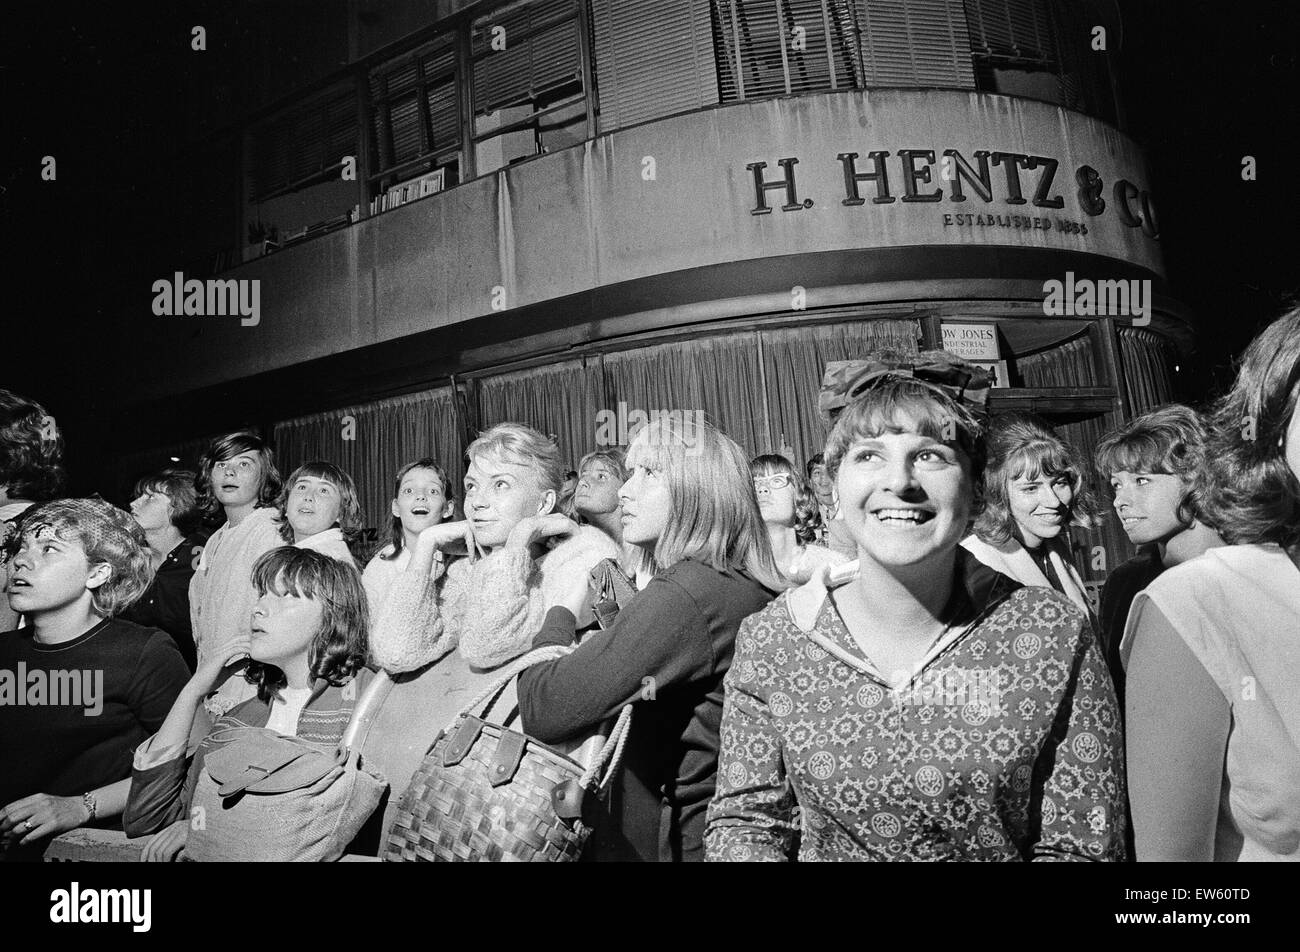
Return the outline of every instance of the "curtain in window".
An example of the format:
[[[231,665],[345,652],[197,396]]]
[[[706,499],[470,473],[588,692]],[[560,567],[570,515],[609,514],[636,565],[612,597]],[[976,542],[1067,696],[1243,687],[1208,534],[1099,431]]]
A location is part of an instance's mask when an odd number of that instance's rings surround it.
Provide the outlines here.
[[[480,378],[478,382],[478,417],[482,430],[501,422],[521,422],[557,438],[567,468],[574,468],[583,454],[595,448],[598,412],[601,408],[601,389],[598,358],[561,361],[550,365]]]
[[[1095,387],[1100,379],[1094,361],[1090,339],[1085,331],[1080,336],[1043,351],[1016,358],[1016,367],[1026,387],[1033,388],[1074,387]]]
[[[280,422],[274,426],[273,435],[278,466],[286,480],[294,468],[309,460],[327,460],[348,472],[356,484],[365,525],[382,529],[388,523],[393,480],[398,469],[407,462],[426,456],[436,458],[447,471],[454,487],[460,487],[464,472],[463,451],[458,435],[450,387],[446,387]]]
[[[861,357],[869,350],[887,347],[909,353],[917,351],[918,326],[914,320],[876,320],[803,328],[742,332],[649,346],[479,379],[478,415],[483,427],[509,420],[523,422],[558,437],[567,462],[575,466],[583,454],[597,448],[597,436],[616,438],[627,431],[629,414],[699,413],[739,443],[748,456],[777,451],[783,438],[793,449],[798,465],[820,450],[826,433],[816,412],[817,396],[826,361]]]
[[[889,349],[907,353],[917,353],[920,333],[916,320],[875,320],[797,328],[775,329],[762,332],[763,365],[774,441],[778,445],[782,438],[794,449],[798,466],[823,449],[827,431],[817,412],[817,399],[826,364],[830,361],[861,358],[871,350]]]
[[[639,409],[646,413],[681,411],[687,413],[702,412],[704,419],[720,428],[752,455],[767,447],[765,404],[756,340],[750,332],[664,344],[605,356],[606,387],[611,410],[617,412],[621,402],[628,412]]]
[[[1148,330],[1122,326],[1118,331],[1120,354],[1132,412],[1134,416],[1173,401],[1175,391],[1170,369],[1174,358],[1167,340]]]

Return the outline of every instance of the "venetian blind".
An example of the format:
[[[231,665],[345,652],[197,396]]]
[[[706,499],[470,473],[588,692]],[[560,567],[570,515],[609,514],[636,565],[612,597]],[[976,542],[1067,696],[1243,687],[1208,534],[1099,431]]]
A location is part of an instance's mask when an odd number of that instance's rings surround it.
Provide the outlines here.
[[[962,0],[856,0],[861,31],[862,55],[868,86],[911,86],[974,89],[975,83],[971,59],[970,42]]]
[[[250,135],[250,165],[249,172],[250,200],[258,202],[279,193],[313,184],[339,164],[345,155],[356,155],[358,135],[357,112],[355,90],[351,87],[332,91],[280,114],[254,128]]]
[[[711,32],[709,0],[591,0],[595,74],[599,99],[600,129],[604,132],[676,113],[715,105],[719,100]]]
[[[476,115],[492,112],[504,106],[543,99],[546,93],[582,81],[581,49],[574,0],[545,0],[541,2],[512,5],[475,21],[472,32],[474,108]]]
[[[379,153],[379,169],[387,168],[432,152],[440,152],[458,145],[460,138],[460,119],[455,73],[457,54],[454,39],[449,37],[418,51],[392,66],[375,72],[371,77],[371,88],[375,103],[373,114],[375,142]]]
[[[966,15],[972,51],[985,55],[1021,61],[1055,63],[1057,46],[1048,3],[1044,0],[965,0]]]
[[[733,101],[825,89],[855,88],[863,85],[862,65],[857,37],[857,24],[852,0],[714,0],[714,30],[720,100]]]

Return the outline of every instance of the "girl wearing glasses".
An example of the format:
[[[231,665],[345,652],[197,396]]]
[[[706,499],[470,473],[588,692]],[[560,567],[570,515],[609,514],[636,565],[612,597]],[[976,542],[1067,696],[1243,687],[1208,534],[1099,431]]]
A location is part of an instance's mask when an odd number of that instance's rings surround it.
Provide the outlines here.
[[[845,557],[814,543],[823,526],[818,500],[809,483],[795,471],[792,463],[782,455],[768,454],[755,457],[749,464],[761,516],[769,536],[776,565],[790,580],[801,581],[809,578],[823,567],[845,561]]]

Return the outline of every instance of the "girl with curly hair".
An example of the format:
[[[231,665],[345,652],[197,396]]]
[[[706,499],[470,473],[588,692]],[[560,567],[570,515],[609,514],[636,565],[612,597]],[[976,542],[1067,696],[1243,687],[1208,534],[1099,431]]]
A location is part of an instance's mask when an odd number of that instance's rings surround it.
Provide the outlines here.
[[[250,630],[241,631],[211,650],[177,698],[161,728],[135,750],[130,793],[123,826],[130,837],[159,833],[146,849],[144,859],[171,860],[183,848],[189,827],[188,808],[206,756],[219,746],[221,733],[230,727],[262,727],[332,749],[339,744],[358,697],[369,679],[365,668],[369,628],[367,604],[359,572],[352,565],[308,549],[282,547],[262,555],[253,567],[250,580],[257,595]],[[191,758],[185,751],[198,708],[219,677],[246,658],[243,680],[253,688],[255,695],[218,718]]]
[[[146,590],[153,574],[143,531],[128,514],[100,499],[59,499],[32,508],[24,515],[14,540],[7,594],[30,626],[0,636],[0,764],[0,862],[39,860],[54,835],[82,826],[113,822],[126,805],[130,750],[159,726],[189,676],[186,665],[168,633],[127,622],[118,616]]]
[[[0,547],[14,530],[18,518],[34,504],[54,499],[60,494],[64,481],[64,471],[62,465],[63,441],[53,419],[40,404],[7,390],[0,389]],[[11,609],[6,599],[0,596],[0,631],[8,631],[19,627],[21,616]],[[5,586],[7,571],[3,551],[0,549],[0,591]]]
[[[1073,562],[1068,532],[1071,527],[1090,528],[1098,524],[1101,508],[1087,482],[1089,469],[1076,449],[1043,424],[1027,416],[1013,415],[996,420],[988,436],[988,462],[982,485],[982,508],[974,524],[974,533],[961,543],[987,566],[1026,585],[1050,587],[1063,594],[1090,617],[1093,613],[1079,572]]]
[[[1202,512],[1227,543],[1165,572],[1134,598],[1121,646],[1127,672],[1128,763],[1137,860],[1234,861],[1300,859],[1300,699],[1300,646],[1300,411],[1300,307],[1270,325],[1246,350],[1234,386],[1215,408],[1196,496]]]

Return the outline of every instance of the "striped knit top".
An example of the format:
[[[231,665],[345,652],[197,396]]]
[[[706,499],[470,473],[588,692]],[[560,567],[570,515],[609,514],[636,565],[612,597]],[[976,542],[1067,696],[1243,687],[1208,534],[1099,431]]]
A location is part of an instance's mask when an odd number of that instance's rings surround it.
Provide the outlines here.
[[[226,729],[244,727],[266,727],[271,711],[270,703],[254,696],[220,716],[191,756],[187,756],[185,745],[178,744],[156,750],[151,749],[152,737],[137,748],[134,757],[131,788],[122,826],[129,837],[152,834],[186,816],[207,754],[221,746],[219,738]],[[320,679],[316,683],[311,696],[298,718],[296,737],[332,751],[340,744],[357,702],[373,674],[364,668],[350,683],[335,687]]]

